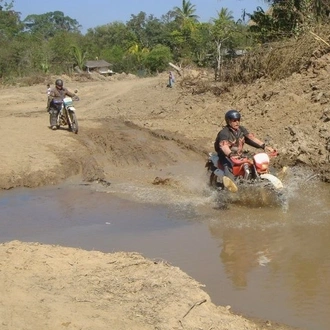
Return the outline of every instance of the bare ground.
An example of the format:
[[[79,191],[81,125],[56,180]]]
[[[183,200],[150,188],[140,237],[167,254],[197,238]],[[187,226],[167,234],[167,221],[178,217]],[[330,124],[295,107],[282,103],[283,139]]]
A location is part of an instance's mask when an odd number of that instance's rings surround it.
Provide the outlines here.
[[[275,166],[300,165],[312,168],[322,181],[330,182],[329,152],[330,148],[330,124],[329,87],[330,56],[325,56],[313,63],[309,69],[286,80],[274,83],[264,80],[248,86],[237,86],[224,95],[216,96],[209,92],[199,93],[198,84],[209,79],[204,75],[200,75],[190,90],[180,88],[185,79],[180,77],[174,89],[166,88],[166,75],[144,79],[126,76],[96,81],[79,81],[64,77],[67,87],[72,90],[78,89],[81,100],[77,105],[80,132],[77,136],[64,129],[53,132],[48,127],[48,116],[45,110],[45,85],[3,88],[0,97],[0,135],[1,171],[0,188],[35,187],[58,183],[74,175],[80,175],[83,181],[106,183],[131,180],[147,185],[166,180],[176,180],[169,174],[164,177],[166,167],[174,164],[205,159],[207,152],[212,151],[214,138],[222,125],[225,111],[232,108],[241,110],[244,125],[280,151]],[[0,317],[2,329],[233,329],[290,329],[283,325],[249,320],[231,313],[228,309],[214,305],[199,283],[178,269],[166,263],[148,260],[135,253],[106,254],[69,248],[13,241],[0,245],[0,272],[1,284]]]

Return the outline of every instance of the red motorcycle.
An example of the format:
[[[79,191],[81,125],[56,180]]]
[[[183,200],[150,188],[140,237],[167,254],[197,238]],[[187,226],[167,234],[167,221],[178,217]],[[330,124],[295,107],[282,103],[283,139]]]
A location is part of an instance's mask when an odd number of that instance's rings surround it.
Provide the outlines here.
[[[229,190],[235,193],[240,184],[252,184],[256,185],[258,184],[265,185],[270,183],[272,187],[280,191],[283,187],[281,180],[274,175],[270,173],[270,157],[274,157],[278,155],[276,151],[267,155],[266,151],[253,154],[246,152],[239,156],[230,158],[232,165],[229,177],[234,184],[229,183]],[[219,156],[215,153],[210,153],[207,161],[206,166],[210,175],[210,185],[213,187],[222,188],[227,186],[226,181],[225,169],[219,161]],[[223,181],[224,183],[218,182],[220,177]]]

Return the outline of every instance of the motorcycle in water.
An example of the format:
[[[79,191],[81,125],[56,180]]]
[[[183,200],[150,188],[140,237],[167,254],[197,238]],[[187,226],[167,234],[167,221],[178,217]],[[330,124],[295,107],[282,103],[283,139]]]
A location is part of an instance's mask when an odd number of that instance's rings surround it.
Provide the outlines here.
[[[260,152],[253,154],[245,151],[240,157],[231,157],[232,168],[229,174],[225,173],[227,170],[220,164],[218,155],[215,153],[210,153],[205,167],[207,168],[209,175],[209,185],[219,190],[228,190],[232,192],[236,192],[240,190],[240,186],[246,186],[253,185],[254,187],[267,188],[276,192],[277,196],[282,196],[283,188],[283,184],[281,180],[270,172],[270,157],[274,157],[279,154],[275,151],[272,153]]]
[[[76,96],[72,98],[70,97],[65,97],[63,100],[59,101],[53,100],[55,107],[59,108],[60,109],[57,114],[57,119],[56,126],[58,129],[62,126],[68,126],[70,131],[76,134],[78,133],[78,122],[76,114],[76,110],[74,106],[73,105],[73,101],[79,101],[79,97]]]

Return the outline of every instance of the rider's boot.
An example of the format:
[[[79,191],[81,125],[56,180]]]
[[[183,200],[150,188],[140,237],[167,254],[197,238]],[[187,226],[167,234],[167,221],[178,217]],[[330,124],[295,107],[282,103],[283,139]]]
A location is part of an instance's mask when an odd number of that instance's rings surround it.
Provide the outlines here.
[[[228,166],[225,165],[224,168],[224,172],[223,183],[225,188],[229,190],[229,191],[234,193],[238,191],[238,188],[234,181],[235,181],[235,177],[234,176],[228,167]]]
[[[234,182],[234,181],[229,178],[228,176],[224,176],[223,179],[223,183],[225,188],[229,190],[231,192],[236,193],[238,191],[238,187],[237,186]]]

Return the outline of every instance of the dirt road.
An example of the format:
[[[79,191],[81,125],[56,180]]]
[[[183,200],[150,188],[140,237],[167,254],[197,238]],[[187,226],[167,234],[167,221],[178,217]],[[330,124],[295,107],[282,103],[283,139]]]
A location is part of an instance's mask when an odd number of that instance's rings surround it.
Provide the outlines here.
[[[53,131],[48,128],[48,115],[45,110],[46,102],[46,85],[2,88],[0,98],[0,135],[1,171],[0,188],[7,189],[23,186],[32,187],[58,183],[73,175],[81,175],[82,180],[105,182],[134,180],[147,185],[152,184],[156,177],[163,177],[167,166],[198,160],[203,161],[207,152],[213,150],[213,141],[222,124],[225,111],[232,108],[241,109],[244,123],[259,137],[280,150],[277,166],[297,164],[313,165],[322,180],[329,181],[329,118],[326,69],[314,67],[311,71],[274,84],[260,81],[252,86],[237,87],[220,98],[209,93],[199,94],[197,85],[190,91],[179,88],[180,79],[173,89],[166,88],[167,75],[144,79],[127,76],[111,80],[89,81],[75,81],[63,76],[66,86],[71,90],[78,89],[81,100],[76,104],[80,130],[77,136],[64,129]],[[13,242],[0,245],[1,263],[1,293],[0,316],[3,329],[216,329],[288,329],[280,325],[256,324],[233,314],[225,308],[213,305],[198,283],[176,268],[166,264],[147,260],[136,254],[105,254],[61,247]],[[323,58],[327,69],[330,62],[328,58]]]

